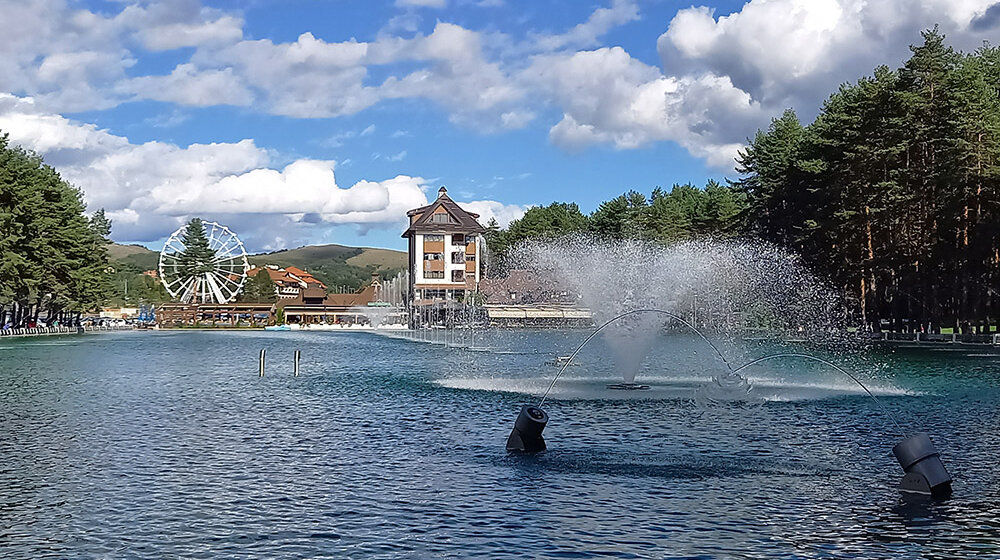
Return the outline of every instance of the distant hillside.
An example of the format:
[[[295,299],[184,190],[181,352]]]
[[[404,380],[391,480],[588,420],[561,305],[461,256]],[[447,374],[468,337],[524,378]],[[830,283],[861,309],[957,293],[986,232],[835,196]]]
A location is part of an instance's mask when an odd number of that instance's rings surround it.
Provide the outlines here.
[[[109,260],[114,267],[125,269],[135,272],[140,272],[157,269],[158,265],[159,253],[148,249],[139,245],[123,245],[112,243],[106,246],[109,254]]]
[[[377,272],[384,278],[390,278],[407,267],[407,256],[406,252],[374,248],[361,248],[331,244],[304,247],[251,256],[250,263],[258,266],[270,264],[281,266],[295,266],[307,270],[332,289],[339,287],[354,289],[359,287],[369,280],[373,272]]]
[[[310,272],[332,289],[340,287],[356,290],[369,280],[372,272],[377,272],[384,278],[390,278],[407,267],[407,256],[405,252],[376,248],[361,248],[330,244],[303,247],[263,254],[249,256],[250,265],[259,266],[271,264],[281,266],[296,266]],[[116,269],[133,273],[157,269],[159,253],[138,245],[109,244],[108,250],[111,263]]]

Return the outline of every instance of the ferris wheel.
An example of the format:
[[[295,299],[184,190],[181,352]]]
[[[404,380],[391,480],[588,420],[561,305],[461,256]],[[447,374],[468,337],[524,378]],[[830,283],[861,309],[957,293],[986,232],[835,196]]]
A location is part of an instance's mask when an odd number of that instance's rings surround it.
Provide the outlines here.
[[[234,300],[245,283],[249,266],[245,249],[239,238],[227,227],[214,222],[203,222],[197,218],[173,233],[164,244],[159,260],[159,274],[164,287],[172,298],[183,303],[226,303]]]

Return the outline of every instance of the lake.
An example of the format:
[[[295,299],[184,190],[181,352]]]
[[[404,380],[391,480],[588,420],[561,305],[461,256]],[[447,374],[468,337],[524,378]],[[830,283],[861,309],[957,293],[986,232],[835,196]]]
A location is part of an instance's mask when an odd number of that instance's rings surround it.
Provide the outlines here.
[[[917,558],[1000,558],[1000,422],[1000,351],[987,347],[876,348],[847,354],[755,341],[721,343],[720,350],[735,364],[778,351],[812,351],[856,372],[907,432],[928,431],[954,478],[954,497],[940,502],[903,499],[896,488],[902,473],[890,450],[901,437],[862,389],[829,367],[794,359],[771,361],[746,370],[760,402],[753,406],[698,406],[690,396],[723,367],[711,349],[689,336],[663,335],[643,364],[636,381],[652,386],[649,391],[612,391],[605,386],[620,380],[605,342],[596,338],[567,370],[546,402],[548,451],[536,456],[508,456],[503,445],[521,405],[536,402],[557,371],[552,358],[569,354],[590,333],[584,329],[432,334],[473,348],[453,348],[364,332],[160,331],[0,340],[0,556],[7,558],[598,558]],[[267,375],[257,377],[258,351],[267,348]],[[292,351],[302,350],[301,376],[292,376]]]

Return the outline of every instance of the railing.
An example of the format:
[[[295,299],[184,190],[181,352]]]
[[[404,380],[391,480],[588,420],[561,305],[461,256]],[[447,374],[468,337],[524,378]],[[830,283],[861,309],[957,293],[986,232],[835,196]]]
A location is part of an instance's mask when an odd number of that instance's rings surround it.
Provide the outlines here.
[[[133,330],[135,326],[129,325],[122,325],[120,326],[98,326],[76,327],[36,327],[28,328],[0,329],[0,337],[40,336],[47,335],[70,334],[77,334],[85,332],[106,331],[114,331]]]

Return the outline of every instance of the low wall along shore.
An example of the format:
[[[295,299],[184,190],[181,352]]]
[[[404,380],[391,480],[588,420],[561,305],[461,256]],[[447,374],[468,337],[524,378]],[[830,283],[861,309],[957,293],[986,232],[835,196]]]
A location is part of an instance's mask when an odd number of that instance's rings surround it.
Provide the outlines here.
[[[76,327],[43,327],[29,328],[7,329],[0,329],[0,337],[13,337],[36,336],[76,334],[82,334],[86,332],[115,331],[132,330],[135,328],[129,324],[124,326],[98,326]]]

